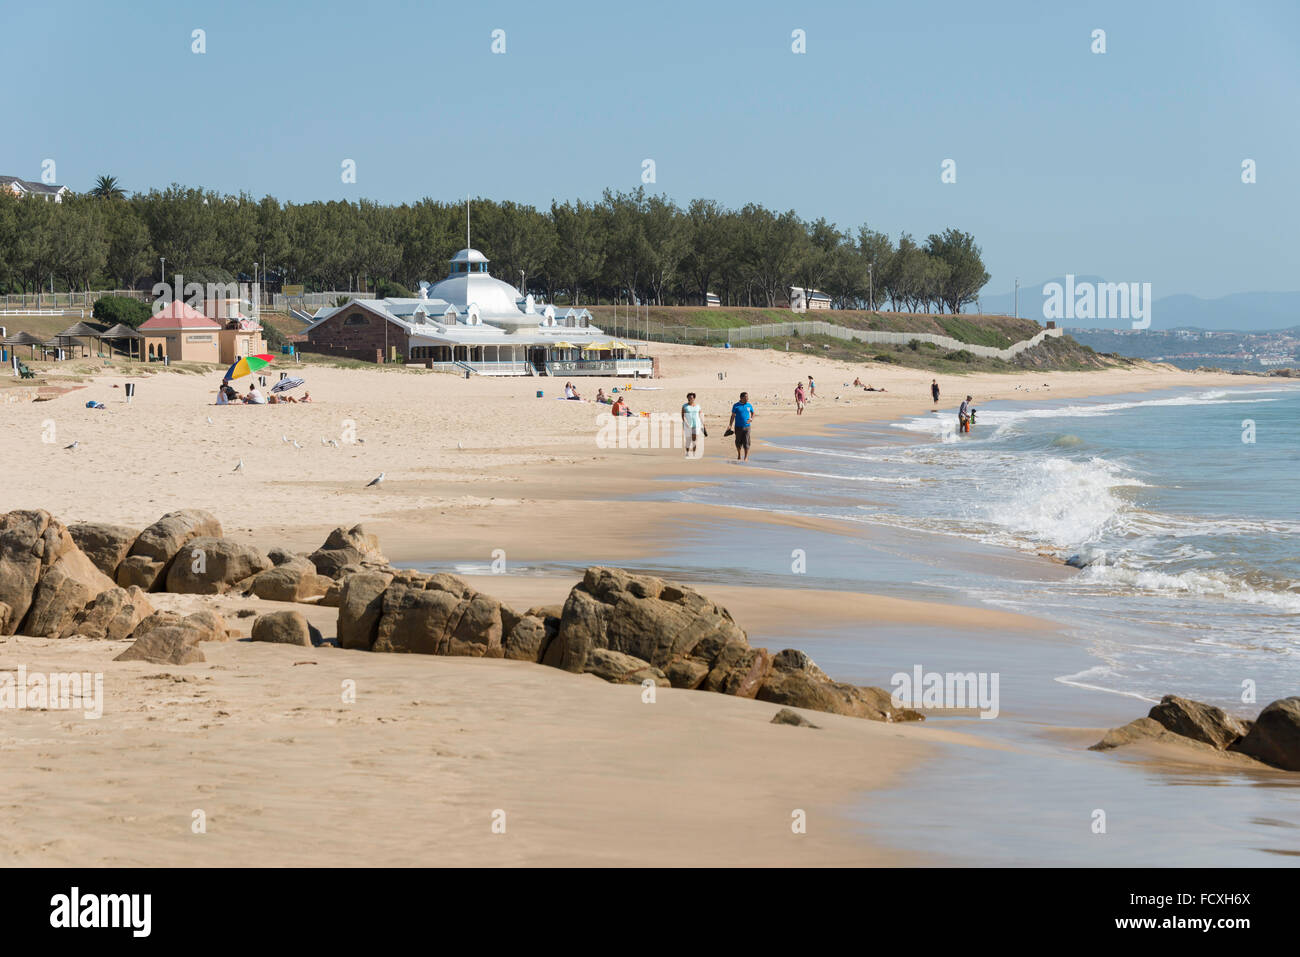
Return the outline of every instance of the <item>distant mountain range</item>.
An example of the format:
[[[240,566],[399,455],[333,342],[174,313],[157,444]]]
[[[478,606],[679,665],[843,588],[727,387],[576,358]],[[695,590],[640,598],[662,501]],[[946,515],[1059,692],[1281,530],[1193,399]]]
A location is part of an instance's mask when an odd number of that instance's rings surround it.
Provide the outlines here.
[[[1161,296],[1153,289],[1154,302],[1150,311],[1151,329],[1194,328],[1217,330],[1248,331],[1281,329],[1300,325],[1300,292],[1246,292],[1230,294],[1216,299],[1206,299],[1183,293]],[[1019,316],[1044,321],[1044,289],[1051,281],[1065,286],[1066,276],[1037,283],[1020,285]],[[978,306],[987,314],[1012,314],[1015,305],[1012,291],[994,294],[986,287]],[[1112,328],[1131,328],[1131,320],[1091,318],[1079,319],[1059,318],[1056,323],[1061,327]],[[1091,275],[1074,276],[1075,289],[1085,283],[1100,284],[1106,281],[1103,277]],[[973,303],[966,311],[977,311]]]

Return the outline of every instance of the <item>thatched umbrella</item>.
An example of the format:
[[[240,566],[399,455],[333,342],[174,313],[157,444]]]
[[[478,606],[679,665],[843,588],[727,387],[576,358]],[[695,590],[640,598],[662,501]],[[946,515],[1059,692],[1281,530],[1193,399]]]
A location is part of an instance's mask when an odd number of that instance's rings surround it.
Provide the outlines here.
[[[95,339],[97,343],[97,352],[101,351],[103,331],[102,327],[81,321],[71,326],[54,337],[61,344],[63,339],[70,340],[75,343],[77,339]]]
[[[22,331],[8,336],[3,339],[3,345],[10,347],[23,346],[25,345],[31,347],[31,356],[34,360],[34,351],[36,346],[45,346],[44,340],[26,331]]]
[[[127,353],[129,358],[139,358],[138,352],[140,347],[138,343],[144,339],[144,335],[132,327],[119,323],[101,333],[101,338],[107,340],[127,340]],[[137,355],[132,355],[132,342],[136,343]]]

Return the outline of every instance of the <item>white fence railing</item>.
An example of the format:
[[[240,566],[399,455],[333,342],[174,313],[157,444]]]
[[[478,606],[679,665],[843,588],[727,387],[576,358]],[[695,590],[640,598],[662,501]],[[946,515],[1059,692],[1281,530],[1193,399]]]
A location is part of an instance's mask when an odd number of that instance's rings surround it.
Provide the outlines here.
[[[1044,329],[1034,336],[1003,348],[971,344],[951,337],[936,334],[862,330],[851,329],[821,321],[798,322],[767,324],[733,328],[726,330],[727,341],[734,342],[785,336],[825,335],[837,338],[877,344],[906,345],[913,340],[930,343],[949,350],[964,350],[981,357],[1009,360],[1020,353],[1039,344],[1047,337],[1058,337],[1064,333],[1060,328]]]

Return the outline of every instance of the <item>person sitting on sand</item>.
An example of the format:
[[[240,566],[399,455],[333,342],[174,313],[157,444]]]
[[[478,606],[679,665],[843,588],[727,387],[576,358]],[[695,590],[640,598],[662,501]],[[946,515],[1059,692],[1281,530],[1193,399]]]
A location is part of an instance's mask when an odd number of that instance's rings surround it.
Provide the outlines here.
[[[229,399],[224,382],[218,391],[216,402],[217,405],[229,405]]]
[[[603,404],[611,404],[611,400],[609,398],[604,392],[603,387],[599,388],[595,398],[595,402]]]
[[[581,395],[571,383],[566,385],[566,399],[575,400],[581,401]]]
[[[614,402],[611,412],[615,416],[632,416],[633,414],[626,404],[621,394]]]
[[[864,387],[860,377],[855,377],[855,379],[853,382],[853,386],[858,387]]]
[[[884,392],[888,390],[883,387],[877,389],[869,385],[864,387],[864,391],[875,392]]]
[[[243,400],[247,404],[267,404],[266,397],[260,392],[255,384],[250,386],[249,390]]]
[[[304,403],[308,403],[313,401],[311,397],[309,392],[305,392],[302,398],[299,402]]]

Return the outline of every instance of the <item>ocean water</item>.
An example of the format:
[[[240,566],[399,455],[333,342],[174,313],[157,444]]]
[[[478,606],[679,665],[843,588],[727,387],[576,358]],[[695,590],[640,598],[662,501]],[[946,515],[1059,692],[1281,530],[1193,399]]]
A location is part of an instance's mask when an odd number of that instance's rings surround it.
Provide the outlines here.
[[[866,590],[983,604],[1054,618],[1087,655],[1081,666],[1052,677],[1072,687],[1154,701],[1167,692],[1192,696],[1241,712],[1300,691],[1300,403],[1300,388],[1262,385],[1250,388],[1121,396],[1095,400],[1052,400],[1046,392],[1019,402],[979,403],[974,431],[958,435],[952,410],[878,425],[837,428],[831,437],[779,439],[728,481],[677,491],[676,498],[847,520],[890,529],[904,542],[944,541],[942,550],[967,557],[960,567],[907,572],[905,561],[840,561],[837,575]],[[1084,565],[1065,574],[1033,574],[1039,555]],[[909,559],[928,550],[903,547]]]

